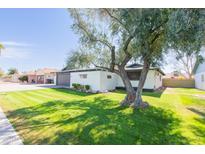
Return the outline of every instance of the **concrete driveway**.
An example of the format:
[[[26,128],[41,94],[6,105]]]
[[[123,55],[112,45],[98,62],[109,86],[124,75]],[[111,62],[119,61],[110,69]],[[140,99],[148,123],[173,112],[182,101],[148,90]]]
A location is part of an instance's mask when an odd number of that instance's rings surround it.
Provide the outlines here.
[[[27,84],[11,83],[1,83],[0,86],[0,92],[5,92],[16,91],[31,90],[43,89],[50,88],[60,88],[60,87],[53,84]]]

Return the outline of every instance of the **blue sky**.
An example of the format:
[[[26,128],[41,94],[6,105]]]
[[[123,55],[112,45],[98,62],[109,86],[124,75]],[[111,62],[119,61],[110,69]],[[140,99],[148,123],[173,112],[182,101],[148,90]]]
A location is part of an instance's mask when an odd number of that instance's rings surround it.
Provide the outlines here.
[[[66,57],[71,50],[76,48],[77,44],[77,36],[73,33],[71,28],[70,28],[72,21],[66,9],[0,9],[0,17],[1,21],[0,28],[0,42],[5,45],[6,49],[2,52],[2,56],[0,56],[0,67],[5,71],[12,67],[16,68],[20,71],[24,71],[47,67],[57,68],[60,69],[64,66]]]

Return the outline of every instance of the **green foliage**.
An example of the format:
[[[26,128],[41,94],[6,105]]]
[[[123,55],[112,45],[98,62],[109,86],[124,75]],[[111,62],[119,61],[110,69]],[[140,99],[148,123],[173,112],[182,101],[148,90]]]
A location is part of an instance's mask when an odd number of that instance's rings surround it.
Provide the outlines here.
[[[169,21],[168,26],[169,33],[168,34],[169,42],[169,46],[174,49],[180,51],[184,52],[185,54],[190,55],[194,52],[199,52],[202,45],[204,41],[205,35],[204,37],[205,25],[205,18],[204,9],[176,9],[172,14]]]
[[[19,73],[17,72],[19,71],[15,68],[10,68],[8,71],[8,75],[11,75]]]
[[[92,53],[97,57],[95,58],[109,62],[111,57],[104,53],[109,53],[109,49],[105,44],[109,46],[114,46],[116,50],[116,63],[120,64],[125,56],[124,47],[127,41],[127,38],[132,35],[132,39],[129,44],[128,51],[133,58],[142,60],[146,57],[152,65],[157,65],[163,63],[163,56],[169,48],[176,50],[180,50],[184,52],[188,52],[190,54],[194,52],[198,52],[204,40],[204,32],[205,26],[204,9],[74,9],[70,9],[70,13],[74,20],[73,28],[77,34],[79,34],[81,45],[89,49],[95,49]],[[100,52],[100,57],[99,55],[98,51]],[[104,66],[104,63],[100,64]]]
[[[72,83],[73,88],[75,89],[79,89],[80,85],[81,84],[76,83]]]
[[[1,78],[4,74],[4,71],[0,68],[0,76]]]
[[[85,85],[85,89],[88,90],[90,90],[91,86],[90,88],[90,85]]]
[[[73,88],[77,90],[85,91],[86,90],[90,90],[90,85],[82,85],[78,83],[72,83]]]
[[[1,54],[1,50],[6,48],[0,43],[0,56]]]
[[[28,82],[28,76],[25,75],[18,78],[21,82]]]
[[[66,68],[65,66],[64,70],[76,69],[85,68],[89,68],[92,63],[93,57],[93,56],[83,51],[83,49],[81,49],[71,52],[67,58],[66,63]]]

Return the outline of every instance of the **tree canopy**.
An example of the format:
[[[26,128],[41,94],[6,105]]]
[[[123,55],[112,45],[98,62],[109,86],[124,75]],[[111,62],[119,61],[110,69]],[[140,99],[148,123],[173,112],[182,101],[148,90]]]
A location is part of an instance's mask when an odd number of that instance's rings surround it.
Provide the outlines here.
[[[204,40],[205,24],[204,9],[70,9],[70,13],[74,21],[72,29],[79,35],[80,44],[90,52],[94,56],[96,61],[101,61],[102,59],[106,62],[96,65],[96,66],[105,68],[110,71],[112,71],[120,75],[126,88],[128,95],[133,92],[132,86],[128,77],[124,69],[125,65],[132,59],[138,59],[143,65],[143,67],[140,78],[136,95],[130,95],[129,98],[136,97],[135,101],[132,99],[125,99],[125,101],[130,103],[135,107],[144,105],[141,97],[143,88],[150,66],[155,65],[160,65],[163,61],[164,53],[165,55],[170,48],[173,52],[178,51],[185,53],[191,54],[199,51]]]
[[[72,51],[67,58],[66,63],[66,65],[64,69],[62,70],[77,69],[84,68],[88,68],[92,65],[93,57],[93,56],[87,53],[82,51],[82,49],[78,49],[80,50]]]

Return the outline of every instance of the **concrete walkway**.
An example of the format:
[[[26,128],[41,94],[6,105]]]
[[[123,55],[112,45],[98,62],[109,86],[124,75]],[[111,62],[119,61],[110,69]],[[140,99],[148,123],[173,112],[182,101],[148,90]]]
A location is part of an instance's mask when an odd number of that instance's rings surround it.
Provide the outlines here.
[[[15,131],[8,119],[6,117],[1,108],[0,109],[0,145],[22,145],[23,143],[19,136],[18,135]]]

